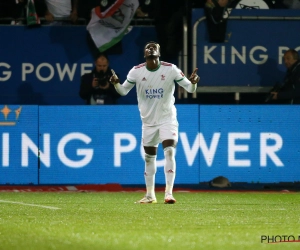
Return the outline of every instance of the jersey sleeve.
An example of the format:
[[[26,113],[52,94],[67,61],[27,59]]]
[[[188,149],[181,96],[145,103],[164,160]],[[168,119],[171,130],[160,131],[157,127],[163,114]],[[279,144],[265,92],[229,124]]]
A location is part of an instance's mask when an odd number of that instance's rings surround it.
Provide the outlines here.
[[[173,65],[173,71],[175,75],[175,78],[174,79],[177,83],[184,79],[185,77],[184,73],[175,65]]]
[[[134,67],[129,71],[129,72],[127,76],[127,82],[129,82],[129,83],[134,85],[135,83],[136,85],[136,71]]]
[[[123,83],[122,85],[119,83],[115,85],[115,88],[120,95],[123,96],[127,95],[129,91],[133,88],[136,82],[135,74],[134,69],[133,67],[129,72],[127,76],[127,78]]]
[[[174,66],[175,82],[177,83],[187,91],[190,93],[191,93],[195,92],[197,88],[197,84],[193,84],[187,79],[182,71],[175,65]]]

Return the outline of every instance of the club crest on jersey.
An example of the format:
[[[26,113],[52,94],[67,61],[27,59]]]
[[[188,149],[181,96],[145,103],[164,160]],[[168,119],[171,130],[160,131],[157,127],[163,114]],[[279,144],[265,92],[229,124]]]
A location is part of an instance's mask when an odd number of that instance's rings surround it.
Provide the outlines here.
[[[161,75],[161,80],[165,80],[165,76],[163,75]]]
[[[163,88],[155,89],[151,88],[149,89],[145,89],[146,98],[149,99],[159,99],[163,98],[163,94],[164,90]]]
[[[147,81],[145,77],[143,77],[142,81]]]

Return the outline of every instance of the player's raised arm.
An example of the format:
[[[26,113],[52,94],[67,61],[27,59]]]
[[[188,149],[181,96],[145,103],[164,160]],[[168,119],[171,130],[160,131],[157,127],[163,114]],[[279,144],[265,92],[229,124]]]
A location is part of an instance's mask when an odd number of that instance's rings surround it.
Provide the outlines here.
[[[181,71],[177,78],[179,75],[180,79],[178,77],[175,81],[188,92],[191,93],[195,92],[197,88],[197,84],[200,79],[200,78],[197,74],[198,67],[193,72],[189,78],[185,77],[183,73]],[[182,77],[183,75],[183,79]]]
[[[113,69],[111,69],[112,75],[110,78],[110,81],[114,86],[117,92],[122,96],[123,96],[127,95],[129,91],[133,88],[134,85],[132,84],[128,84],[126,80],[122,85],[121,85],[118,77]]]

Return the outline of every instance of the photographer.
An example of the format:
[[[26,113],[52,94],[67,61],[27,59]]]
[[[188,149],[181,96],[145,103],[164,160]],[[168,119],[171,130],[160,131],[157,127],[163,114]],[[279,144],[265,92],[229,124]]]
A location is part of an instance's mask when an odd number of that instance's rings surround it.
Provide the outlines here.
[[[86,104],[95,105],[109,105],[116,104],[117,100],[120,96],[115,89],[112,84],[109,83],[109,80],[112,75],[109,66],[109,62],[108,57],[104,54],[99,54],[96,58],[95,63],[95,67],[91,73],[84,74],[81,78],[81,82],[79,95],[82,99],[86,100]]]
[[[276,90],[271,92],[272,96],[272,99],[277,101],[278,103],[295,104],[300,104],[300,63],[299,56],[297,51],[293,49],[288,49],[284,54],[284,63],[287,69],[287,71],[284,79],[284,83],[280,90],[276,91]]]

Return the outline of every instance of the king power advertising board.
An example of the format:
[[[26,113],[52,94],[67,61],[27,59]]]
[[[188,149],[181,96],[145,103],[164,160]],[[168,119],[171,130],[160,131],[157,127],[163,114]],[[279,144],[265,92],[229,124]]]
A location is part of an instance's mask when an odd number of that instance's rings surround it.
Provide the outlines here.
[[[94,66],[94,60],[93,56],[96,48],[88,44],[86,26],[42,26],[34,28],[29,28],[25,26],[0,25],[0,32],[1,36],[0,43],[0,104],[47,105],[85,105],[85,101],[80,98],[79,94],[81,75],[91,72]],[[146,42],[156,40],[156,34],[154,26],[142,27],[135,26],[128,34],[124,36],[121,42],[122,53],[118,54],[108,54],[110,62],[110,67],[114,69],[122,82],[126,80],[127,73],[135,66],[145,61],[143,49]],[[132,90],[126,97],[121,97],[118,102],[124,104],[137,104],[136,97]]]
[[[208,30],[205,15],[203,9],[194,9],[192,15],[193,39],[193,55],[194,67],[198,67],[198,72],[201,77],[201,86],[236,86],[263,87],[272,86],[277,82],[283,82],[286,69],[283,63],[283,53],[290,48],[300,51],[300,33],[295,31],[299,29],[300,21],[300,10],[240,9],[233,9],[225,12],[224,17],[227,21],[226,30],[226,34],[224,42],[218,43],[213,43],[209,41]]]
[[[131,184],[144,184],[144,154],[141,142],[141,122],[137,105],[113,106],[61,106],[1,105],[0,112],[0,184],[104,184],[108,183]],[[177,105],[179,125],[179,140],[176,153],[177,170],[176,179],[176,184],[197,184],[208,181],[220,175],[227,177],[231,182],[262,183],[295,182],[300,181],[300,170],[299,166],[300,158],[300,132],[298,128],[300,121],[300,112],[297,106],[251,106],[235,105],[217,106]],[[157,161],[156,183],[165,184],[163,168],[164,164],[163,149],[159,146]]]

